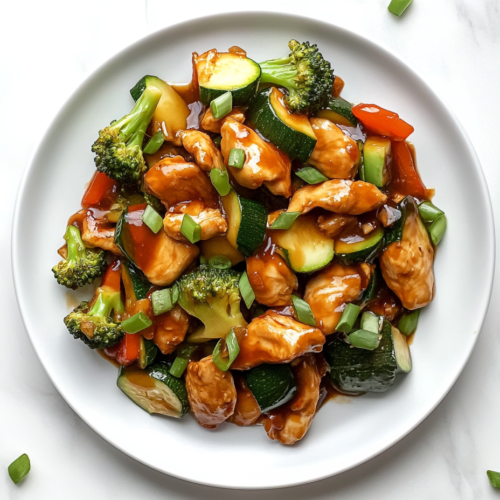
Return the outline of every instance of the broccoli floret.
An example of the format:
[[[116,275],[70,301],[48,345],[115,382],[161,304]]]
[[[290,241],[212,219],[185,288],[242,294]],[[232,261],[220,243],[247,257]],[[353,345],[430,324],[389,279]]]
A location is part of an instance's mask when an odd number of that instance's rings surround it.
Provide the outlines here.
[[[146,166],[142,151],[142,144],[146,130],[161,96],[161,91],[148,85],[136,103],[131,112],[119,120],[112,122],[110,126],[105,128],[99,132],[99,137],[92,146],[92,151],[96,154],[95,163],[98,171],[103,172],[109,177],[121,182],[130,183],[136,183],[146,169]]]
[[[284,87],[289,91],[285,99],[286,106],[293,112],[308,112],[313,114],[326,105],[331,96],[334,77],[333,71],[329,62],[325,60],[315,44],[311,45],[307,42],[301,43],[295,40],[290,40],[289,45],[291,52],[289,57],[266,61],[260,64],[262,72],[261,83],[273,83]]]
[[[84,246],[79,229],[71,225],[67,227],[64,239],[66,240],[68,249],[67,258],[58,263],[52,270],[58,283],[67,287],[73,289],[92,283],[98,277],[102,275],[106,267],[105,255],[105,251],[98,249],[89,249]]]
[[[190,336],[190,341],[198,341],[225,337],[234,326],[243,326],[247,324],[240,311],[240,304],[239,281],[242,274],[232,269],[217,269],[203,265],[198,269],[180,278],[177,282],[179,289],[179,296],[178,303],[187,313],[199,319],[205,325]]]
[[[124,335],[121,325],[113,319],[112,312],[121,313],[125,310],[119,291],[112,290],[104,286],[97,289],[94,298],[91,308],[88,302],[83,302],[68,315],[64,318],[64,322],[68,330],[75,339],[80,339],[92,349],[98,348],[103,349],[114,345],[120,341]]]

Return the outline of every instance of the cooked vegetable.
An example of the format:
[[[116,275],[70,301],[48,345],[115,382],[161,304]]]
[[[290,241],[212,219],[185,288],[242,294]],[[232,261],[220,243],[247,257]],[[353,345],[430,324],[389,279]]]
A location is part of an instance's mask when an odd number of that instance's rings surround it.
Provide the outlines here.
[[[232,96],[231,92],[225,92],[225,93],[214,99],[210,102],[210,108],[212,112],[214,118],[217,120],[222,118],[230,113],[232,109]]]
[[[413,311],[403,314],[399,320],[398,327],[399,331],[405,336],[409,336],[415,332],[417,328],[420,313],[420,309],[418,309]]]
[[[196,223],[193,219],[189,214],[184,214],[183,217],[180,231],[181,231],[182,235],[186,237],[191,243],[197,243],[201,238],[201,228],[200,224]]]
[[[152,325],[152,321],[148,317],[142,310],[140,312],[128,318],[122,322],[121,326],[125,332],[131,334],[135,334],[147,328]]]
[[[223,255],[218,255],[211,257],[208,261],[208,265],[211,267],[218,269],[230,269],[232,266],[231,260],[227,257]]]
[[[215,256],[224,256],[228,258],[233,266],[245,260],[244,256],[228,242],[226,235],[221,235],[210,239],[201,241],[200,244],[202,254],[208,261]]]
[[[360,324],[361,329],[367,331],[375,333],[378,335],[382,325],[381,318],[373,313],[368,311],[362,313]]]
[[[154,362],[156,357],[158,353],[158,349],[152,340],[145,339],[144,337],[140,336],[140,347],[138,359],[139,368],[144,369],[149,366]]]
[[[12,481],[17,484],[23,480],[27,476],[30,471],[31,467],[30,460],[27,454],[23,454],[14,461],[9,465],[8,470],[9,475]]]
[[[407,217],[415,212],[415,205],[412,197],[406,197],[397,205],[397,209],[401,215],[399,219],[397,219],[391,227],[386,230],[384,242],[384,246],[386,247],[395,242],[401,241]]]
[[[316,326],[316,321],[309,305],[305,301],[294,295],[292,295],[292,301],[295,311],[297,319],[301,322],[308,325],[312,326]]]
[[[180,378],[183,374],[189,363],[189,359],[181,357],[177,356],[179,357],[176,357],[169,371],[170,374],[177,378]]]
[[[412,0],[391,0],[391,2],[389,5],[388,10],[392,13],[397,16],[401,16],[412,2]]]
[[[99,132],[99,137],[92,146],[92,150],[95,154],[95,163],[98,171],[103,172],[109,177],[120,182],[135,184],[147,168],[143,157],[142,144],[146,130],[162,94],[156,87],[147,86],[131,112],[119,120],[113,122],[110,126],[103,129]]]
[[[327,181],[328,177],[325,176],[320,172],[316,169],[312,167],[305,167],[294,173],[308,184],[316,184]]]
[[[364,180],[371,183],[380,188],[386,185],[390,179],[389,160],[391,153],[391,141],[386,138],[375,136],[368,136],[364,144]]]
[[[149,205],[148,205],[145,210],[142,216],[143,222],[156,234],[163,226],[163,221],[160,215]]]
[[[350,303],[346,305],[341,317],[340,318],[335,329],[338,331],[345,333],[349,333],[352,329],[355,323],[360,311],[360,306]]]
[[[379,346],[379,334],[372,331],[365,330],[363,329],[359,329],[349,334],[348,338],[351,345],[355,348],[359,348],[368,350],[372,351]]]
[[[210,179],[214,187],[217,191],[220,196],[225,196],[229,193],[231,188],[229,180],[229,176],[226,170],[220,170],[215,168],[210,171]]]
[[[153,154],[157,152],[164,142],[164,136],[162,131],[158,130],[148,142],[143,151],[144,154]]]
[[[58,283],[72,289],[91,283],[98,277],[102,275],[106,267],[105,252],[99,249],[89,249],[84,246],[79,229],[71,225],[67,227],[64,238],[67,243],[67,257],[54,266],[52,270]]]
[[[395,356],[399,372],[404,373],[409,373],[412,368],[412,363],[409,346],[406,339],[395,326],[391,327],[392,336],[394,344],[394,348]]]
[[[243,167],[245,160],[245,154],[244,150],[237,148],[232,148],[229,155],[228,166],[229,166],[241,169]]]
[[[250,309],[256,297],[249,280],[246,270],[241,276],[239,283],[239,287],[241,295],[247,308]]]
[[[158,363],[144,370],[133,367],[126,368],[122,367],[119,373],[117,384],[124,394],[140,407],[144,410],[151,414],[155,413],[176,418],[180,418],[188,411],[189,407],[186,388],[184,381],[173,376],[169,372],[169,366],[166,364]]]
[[[260,64],[262,72],[261,82],[274,84],[287,88],[288,94],[284,100],[288,108],[294,112],[308,111],[313,114],[326,104],[331,95],[334,78],[330,63],[325,60],[315,44],[312,45],[308,42],[299,43],[295,40],[290,40],[289,45],[291,52],[288,57],[266,61]]]
[[[364,237],[358,236],[355,238],[350,237],[342,238],[342,236],[335,241],[335,252],[339,260],[342,264],[349,265],[358,262],[366,262],[371,263],[381,252],[383,245],[384,231],[383,227],[379,227]]]
[[[427,223],[432,223],[444,214],[444,212],[429,201],[424,201],[418,205],[419,214],[424,223],[429,224]]]
[[[229,333],[224,340],[220,339],[217,343],[214,349],[212,356],[214,364],[222,371],[227,371],[240,352],[238,341],[233,329]],[[221,352],[223,343],[224,341],[227,348],[228,355],[224,358]]]
[[[410,195],[422,200],[427,198],[427,191],[417,171],[413,156],[408,145],[405,141],[396,141],[392,141],[392,161],[391,165],[392,175],[392,179],[391,186],[395,191],[404,196]]]
[[[301,215],[301,212],[281,212],[271,226],[272,229],[289,229],[293,224],[297,218],[297,217]]]
[[[494,471],[488,470],[487,473],[488,478],[489,478],[491,485],[495,488],[500,488],[500,473]]]
[[[344,99],[340,97],[330,99],[325,109],[320,110],[317,114],[318,117],[327,119],[337,125],[341,125],[353,127],[357,127],[358,121],[352,112],[352,105]]]
[[[83,208],[96,207],[108,199],[112,199],[119,188],[118,184],[115,180],[110,178],[105,174],[96,170],[87,188],[86,189],[81,202]]]
[[[432,223],[428,229],[433,244],[437,246],[441,241],[443,237],[447,227],[447,219],[445,215],[442,215]]]

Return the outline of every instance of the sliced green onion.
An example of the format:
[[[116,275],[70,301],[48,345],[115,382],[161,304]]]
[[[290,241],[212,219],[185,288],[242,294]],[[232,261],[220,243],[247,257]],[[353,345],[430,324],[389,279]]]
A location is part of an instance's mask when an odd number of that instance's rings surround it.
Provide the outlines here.
[[[157,290],[151,294],[151,298],[154,315],[156,316],[169,311],[173,308],[172,293],[170,289],[166,288],[167,289]]]
[[[225,340],[228,349],[229,355],[227,360],[222,359],[220,351],[222,343],[222,338],[217,344],[213,352],[212,357],[214,364],[222,371],[227,371],[240,352],[240,348],[235,334],[232,328]]]
[[[218,120],[222,118],[232,111],[232,92],[226,92],[226,93],[211,101],[210,105],[211,109],[214,119]]]
[[[27,454],[23,454],[14,461],[9,465],[8,470],[9,475],[13,482],[17,484],[25,478],[30,471],[31,466],[30,464],[30,460]]]
[[[367,311],[362,314],[360,324],[361,329],[375,333],[379,334],[380,328],[380,320],[379,316],[378,316],[373,313]]]
[[[220,148],[222,139],[221,135],[217,135],[213,140],[214,145],[219,148]]]
[[[172,303],[174,306],[177,302],[179,297],[180,290],[179,292],[179,285],[178,287],[177,283],[174,283],[171,289],[172,295]]]
[[[237,148],[232,148],[230,151],[228,162],[228,166],[233,167],[240,169],[242,169],[244,165],[245,159],[245,154],[244,150]]]
[[[193,244],[197,242],[201,239],[201,226],[195,222],[189,214],[184,214],[183,219],[181,225],[181,233]]]
[[[408,336],[414,333],[417,328],[420,310],[416,310],[402,315],[399,321],[398,326],[399,331],[404,335]]]
[[[373,350],[377,348],[379,344],[379,334],[371,331],[360,329],[349,334],[349,340],[353,347],[360,348],[368,350]]]
[[[273,223],[271,226],[271,229],[289,229],[293,224],[299,215],[301,215],[301,212],[282,212]]]
[[[316,326],[316,321],[313,313],[308,303],[296,296],[292,294],[292,302],[295,309],[298,321],[299,321],[310,326]]]
[[[160,130],[158,130],[149,141],[146,146],[143,150],[143,153],[148,154],[153,154],[157,152],[162,145],[164,141],[164,136],[163,132]]]
[[[210,258],[208,262],[208,265],[213,268],[218,269],[228,269],[232,267],[232,266],[231,262],[229,258],[223,255],[218,255]]]
[[[156,235],[163,225],[163,221],[161,216],[148,204],[142,216],[142,220]]]
[[[392,13],[397,16],[401,16],[407,8],[412,2],[412,0],[392,0],[388,8],[388,10]]]
[[[296,175],[307,183],[310,184],[316,184],[330,180],[316,169],[308,166],[301,169],[296,172]]]
[[[433,222],[445,213],[429,201],[426,201],[421,203],[418,207],[419,212],[420,216],[425,223]]]
[[[151,320],[142,310],[140,312],[128,318],[121,323],[122,328],[126,333],[133,334],[137,333],[147,328],[153,324]]]
[[[180,357],[176,357],[169,371],[169,373],[175,377],[180,378],[184,372],[189,363],[189,359],[184,358]]]
[[[200,255],[199,259],[200,261],[200,265],[208,265],[208,260],[205,256],[201,255]]]
[[[428,230],[433,244],[437,246],[439,244],[443,237],[447,227],[447,220],[446,215],[442,215],[435,220],[431,225]]]
[[[197,350],[199,346],[198,345],[190,344],[186,342],[182,342],[184,343],[179,344],[175,352],[177,356],[182,358],[189,359],[193,353]]]
[[[347,304],[339,321],[335,330],[345,333],[349,333],[352,329],[360,311],[360,307],[354,304],[349,303],[351,304]]]
[[[491,485],[495,488],[500,488],[500,473],[494,471],[488,470],[487,471],[487,475],[490,481]]]
[[[214,168],[210,172],[210,176],[211,182],[217,191],[221,196],[226,196],[229,192],[231,188],[227,171]]]
[[[239,284],[240,293],[244,301],[247,308],[250,309],[255,299],[255,294],[252,288],[248,278],[246,270],[242,275],[240,279]]]

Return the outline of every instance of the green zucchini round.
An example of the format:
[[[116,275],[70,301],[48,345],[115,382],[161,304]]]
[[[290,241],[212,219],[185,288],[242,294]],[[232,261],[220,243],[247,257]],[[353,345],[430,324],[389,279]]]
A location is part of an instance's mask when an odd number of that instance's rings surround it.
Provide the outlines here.
[[[366,262],[371,263],[378,256],[381,251],[383,246],[384,230],[381,226],[373,231],[364,240],[353,243],[348,243],[341,240],[336,240],[335,245],[335,252],[340,263],[344,265],[348,265],[359,262]]]
[[[340,97],[332,98],[329,102],[327,108],[323,109],[318,112],[318,117],[327,119],[338,125],[342,125],[356,127],[358,123],[358,121],[352,112],[352,105],[347,101]]]

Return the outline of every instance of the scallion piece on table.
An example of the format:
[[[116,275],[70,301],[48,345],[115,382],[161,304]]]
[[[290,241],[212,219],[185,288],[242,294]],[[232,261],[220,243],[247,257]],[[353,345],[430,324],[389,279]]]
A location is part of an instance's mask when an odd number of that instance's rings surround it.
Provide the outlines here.
[[[162,145],[164,141],[164,136],[163,132],[160,130],[158,130],[149,141],[143,150],[143,153],[148,154],[153,154],[157,152]]]
[[[307,183],[313,185],[330,180],[316,169],[312,167],[304,167],[296,172],[296,175]]]
[[[230,187],[229,176],[226,170],[220,170],[215,168],[210,171],[210,176],[211,182],[215,189],[216,189],[220,196],[225,196],[229,193],[231,186]]]
[[[213,352],[212,357],[214,364],[222,371],[227,371],[240,352],[240,348],[235,334],[232,328],[225,340],[227,347],[229,355],[226,359],[222,358],[221,353],[222,343],[222,339],[217,343]]]
[[[293,224],[297,218],[302,212],[282,212],[273,223],[271,226],[271,229],[289,229]]]
[[[137,333],[147,328],[153,324],[151,320],[142,310],[140,312],[128,318],[121,323],[122,328],[126,333],[133,334]]]
[[[172,305],[174,305],[177,303],[179,296],[179,285],[178,287],[177,283],[174,283],[171,289],[172,301]]]
[[[392,0],[388,8],[390,12],[397,16],[401,16],[407,8],[412,2],[412,0]]]
[[[169,311],[173,309],[172,292],[168,287],[164,289],[155,291],[151,294],[151,298],[154,315],[156,316]]]
[[[380,320],[379,316],[378,316],[373,313],[366,311],[361,316],[360,326],[362,330],[370,331],[378,334],[380,330]]]
[[[29,458],[27,454],[23,454],[14,461],[9,465],[8,470],[9,475],[13,482],[17,484],[25,478],[30,471],[31,466]]]
[[[181,233],[193,244],[197,242],[201,239],[201,226],[195,222],[189,214],[184,214],[183,219],[181,225]]]
[[[184,372],[186,368],[189,363],[189,359],[181,357],[176,357],[173,363],[170,368],[169,373],[175,377],[180,378]]]
[[[487,471],[487,475],[490,481],[491,485],[495,488],[500,488],[500,473],[494,471],[488,470]]]
[[[439,244],[443,237],[447,227],[447,220],[446,215],[442,215],[435,220],[431,225],[428,230],[433,244],[437,246]]]
[[[214,145],[219,148],[220,148],[222,138],[220,134],[213,139],[213,141]]]
[[[399,331],[405,336],[409,336],[415,332],[417,328],[420,310],[416,310],[403,314],[399,320],[398,327]]]
[[[298,321],[299,321],[310,326],[316,326],[316,321],[313,313],[308,303],[296,296],[292,294],[292,301],[297,317]]]
[[[369,350],[373,350],[377,348],[379,344],[379,334],[371,331],[361,329],[353,332],[349,335],[349,340],[352,346],[358,348]]]
[[[349,333],[352,329],[360,311],[360,307],[354,304],[347,304],[337,325],[336,330],[345,333]]]
[[[142,217],[142,221],[153,231],[156,235],[161,228],[162,228],[163,224],[163,220],[161,216],[149,205],[148,205],[144,211]]]
[[[240,293],[244,301],[247,308],[250,309],[255,299],[255,294],[252,288],[248,278],[246,270],[242,275],[240,279],[239,284]]]
[[[232,93],[227,91],[226,93],[211,101],[210,105],[213,116],[217,120],[222,118],[231,112],[232,108]]]
[[[229,155],[228,162],[228,166],[240,169],[242,169],[244,165],[245,159],[245,154],[244,150],[237,148],[232,148]]]
[[[445,213],[429,201],[426,201],[421,203],[418,207],[419,212],[420,216],[425,223],[431,223],[444,214]]]
[[[213,268],[218,269],[228,269],[232,267],[232,266],[231,262],[229,258],[223,255],[218,255],[210,258],[208,262],[208,265]]]

